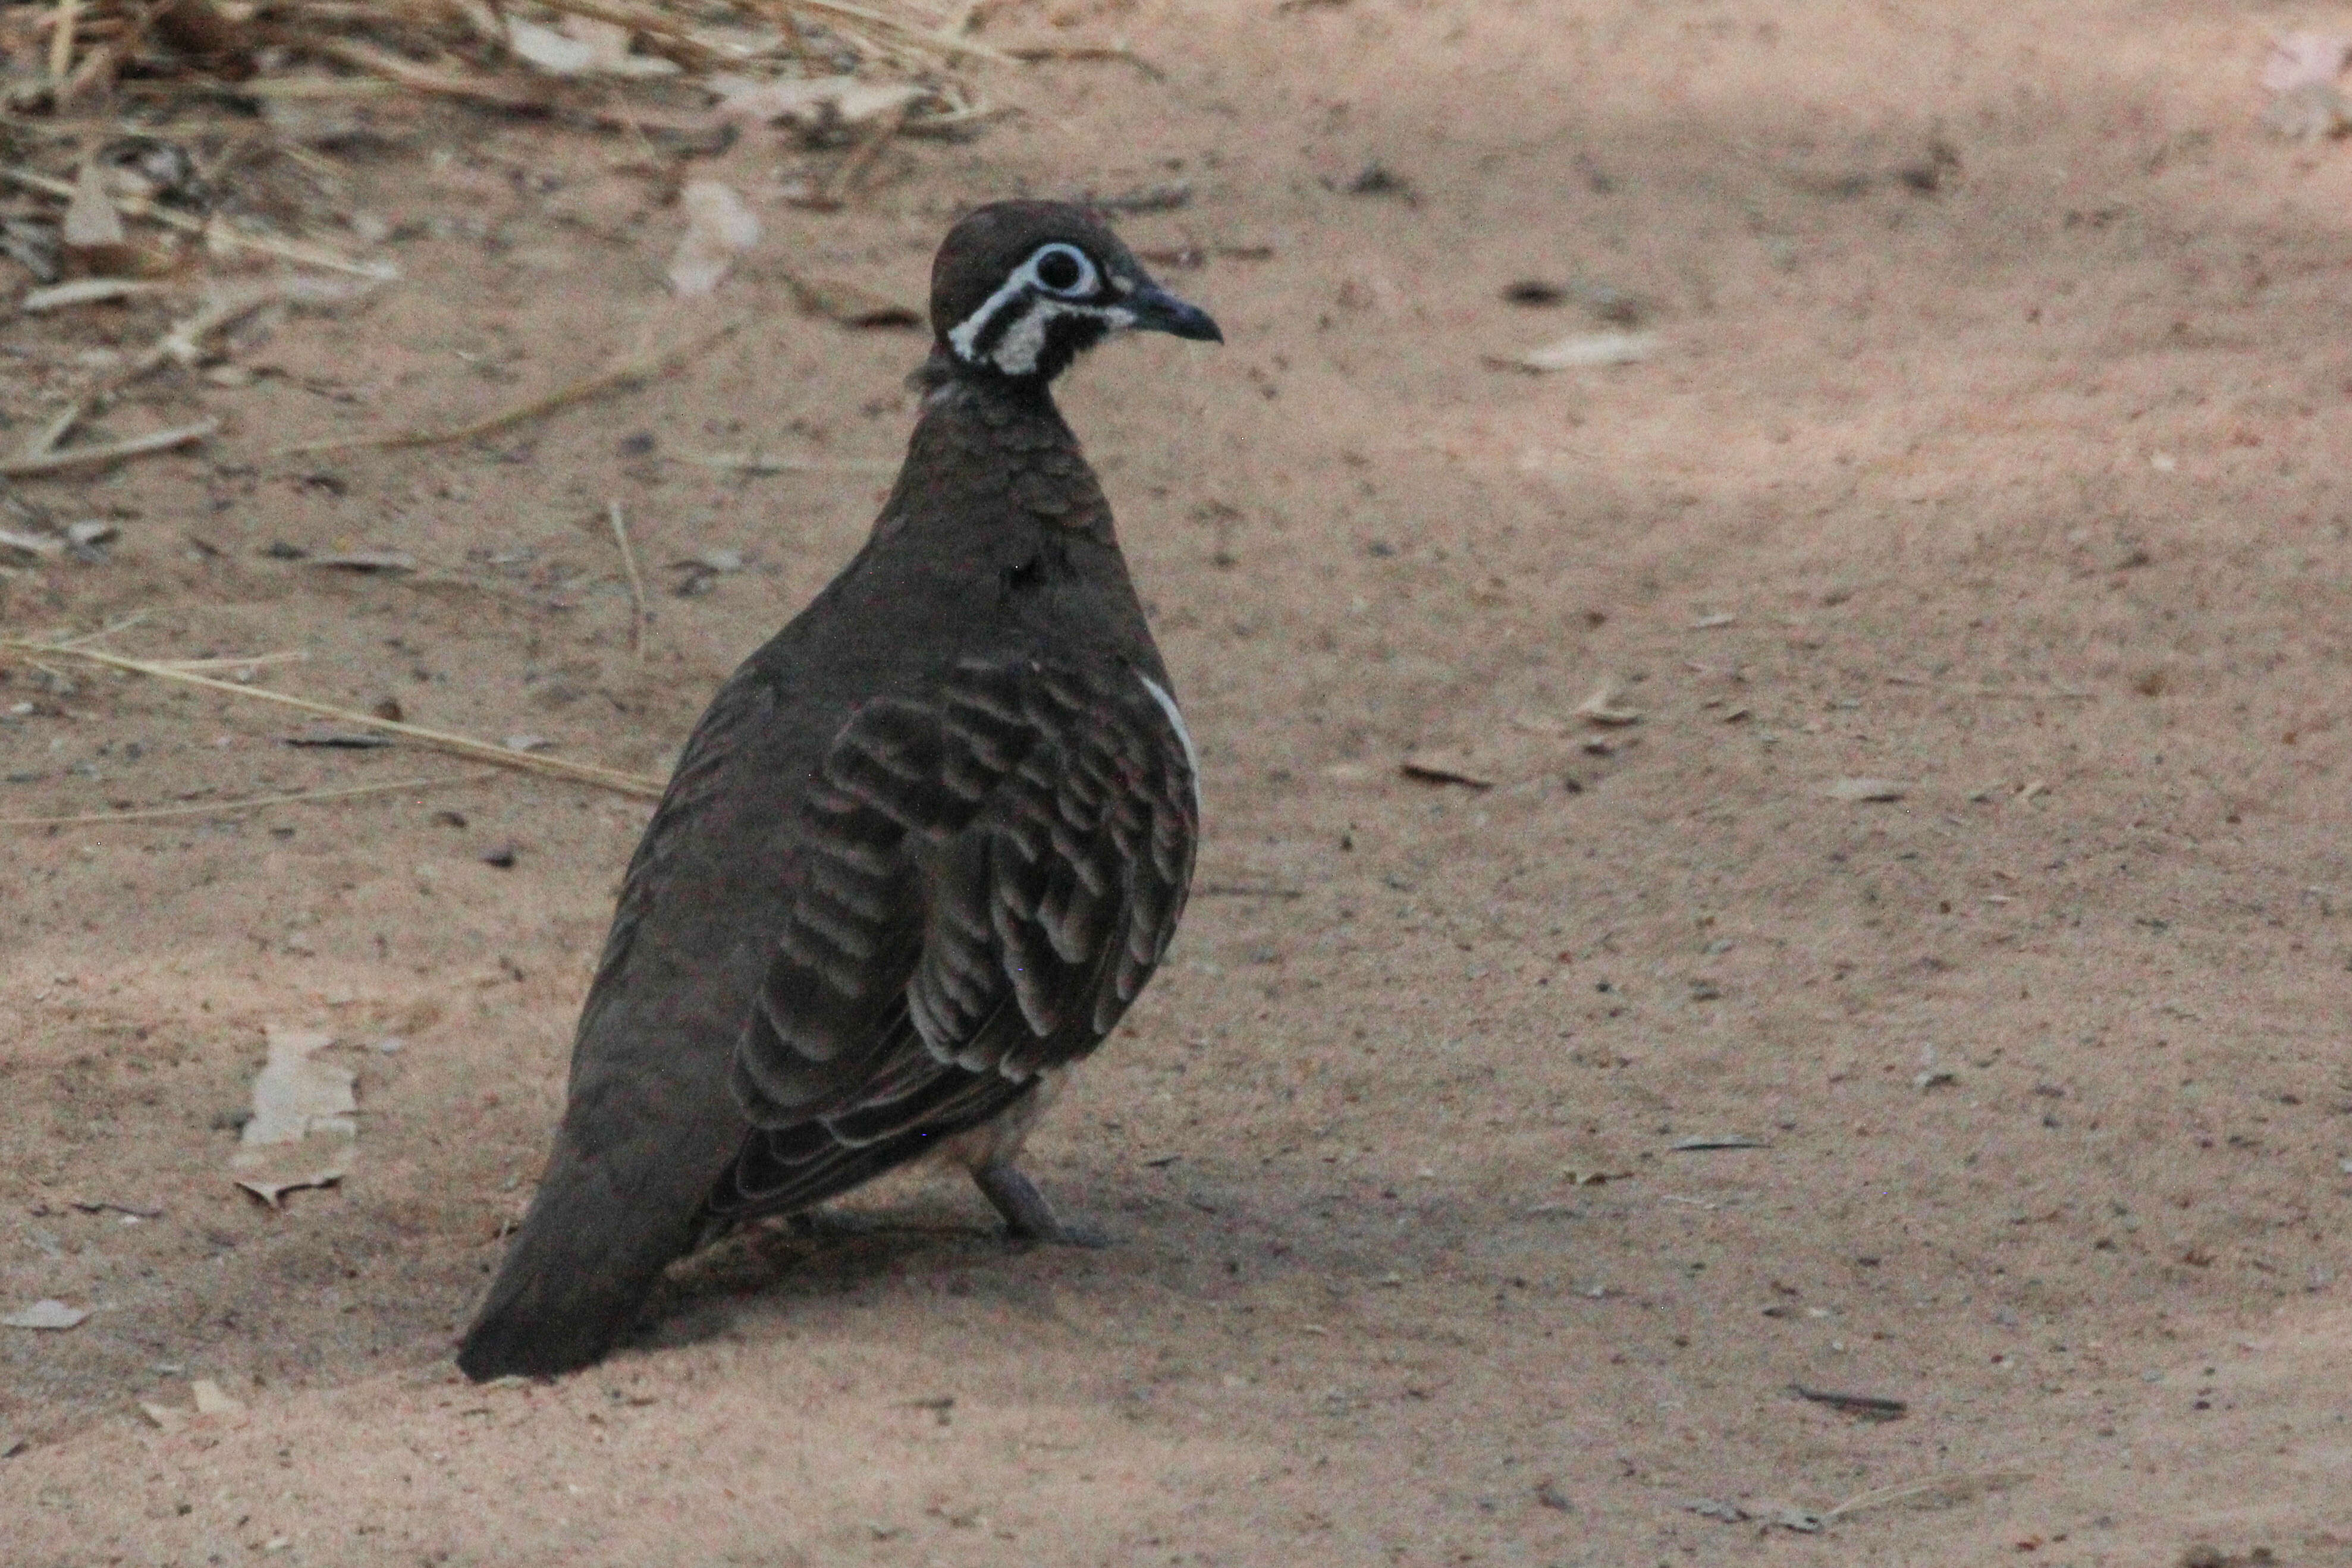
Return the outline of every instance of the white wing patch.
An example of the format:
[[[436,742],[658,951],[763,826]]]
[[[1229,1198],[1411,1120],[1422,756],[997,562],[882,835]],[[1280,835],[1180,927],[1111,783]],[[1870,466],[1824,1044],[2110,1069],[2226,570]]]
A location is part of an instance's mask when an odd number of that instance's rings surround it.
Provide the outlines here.
[[[1148,676],[1138,671],[1138,678],[1166,716],[1176,732],[1184,753],[1189,771],[1196,818],[1201,814],[1202,805],[1201,793],[1199,756],[1190,731],[1171,694]]]

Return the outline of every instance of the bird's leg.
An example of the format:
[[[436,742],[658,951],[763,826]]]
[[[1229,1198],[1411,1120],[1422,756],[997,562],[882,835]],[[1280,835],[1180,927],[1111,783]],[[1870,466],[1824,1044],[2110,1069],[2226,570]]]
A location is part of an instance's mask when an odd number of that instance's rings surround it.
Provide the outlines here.
[[[1092,1248],[1108,1247],[1111,1239],[1093,1228],[1066,1224],[1057,1218],[1047,1199],[1026,1175],[1009,1161],[976,1166],[971,1173],[978,1186],[1004,1220],[1010,1239]]]

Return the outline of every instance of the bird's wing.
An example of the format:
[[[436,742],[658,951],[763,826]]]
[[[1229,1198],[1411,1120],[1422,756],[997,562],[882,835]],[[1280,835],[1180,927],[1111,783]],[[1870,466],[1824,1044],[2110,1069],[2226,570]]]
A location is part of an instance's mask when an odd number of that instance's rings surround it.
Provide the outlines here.
[[[1148,980],[1174,931],[1189,883],[1199,822],[1194,764],[1171,704],[1125,665],[1099,674],[1025,661],[961,665],[929,700],[879,699],[861,706],[832,742],[807,792],[788,915],[734,1057],[733,1089],[755,1129],[710,1205],[720,1215],[783,1211],[822,1200],[997,1114],[1032,1088],[1037,1071],[1083,1057],[1105,1037]]]

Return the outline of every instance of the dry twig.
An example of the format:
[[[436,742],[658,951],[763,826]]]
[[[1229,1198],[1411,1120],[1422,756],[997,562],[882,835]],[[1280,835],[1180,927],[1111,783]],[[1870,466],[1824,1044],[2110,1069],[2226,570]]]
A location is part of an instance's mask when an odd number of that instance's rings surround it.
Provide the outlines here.
[[[845,205],[883,151],[907,124],[910,106],[903,103],[877,117],[850,152],[814,193],[798,200],[793,204],[814,211],[836,211]]]
[[[1928,1500],[1957,1503],[2011,1488],[2032,1479],[2032,1472],[2015,1470],[1949,1473],[1867,1490],[1848,1499],[1820,1514],[1824,1523],[1865,1511],[1903,1502]]]
[[[894,459],[812,459],[767,455],[755,450],[751,452],[680,452],[667,455],[673,461],[753,475],[801,472],[882,474],[894,472],[901,465]]]
[[[205,439],[220,429],[219,420],[205,420],[195,424],[163,430],[139,436],[61,451],[56,450],[0,459],[0,476],[21,477],[46,475],[173,448]]]
[[[1011,58],[1026,63],[1055,62],[1117,62],[1131,66],[1150,80],[1156,82],[1167,79],[1162,69],[1137,54],[1131,47],[1122,43],[1108,45],[1072,44],[1044,44],[1007,46],[1003,52]]]
[[[0,639],[0,650],[31,659],[66,657],[248,699],[265,701],[335,720],[408,738],[435,748],[514,769],[596,785],[618,793],[657,800],[665,786],[656,779],[514,749],[469,737],[388,719],[362,711],[187,672],[169,664],[131,658],[97,650],[55,643]]]
[[[615,499],[608,503],[608,519],[625,566],[632,607],[631,646],[635,657],[644,658],[644,632],[647,616],[646,589],[620,503]]]
[[[199,219],[141,197],[115,196],[114,207],[126,216],[145,218],[182,232],[201,237],[208,246],[224,249],[243,249],[273,256],[299,265],[383,281],[397,280],[398,269],[387,262],[355,262],[322,246],[244,232],[216,221]],[[76,190],[73,184],[17,167],[0,165],[0,177],[31,190],[70,201]]]
[[[739,330],[750,319],[743,317],[683,344],[659,350],[648,350],[632,354],[585,378],[495,413],[451,428],[421,427],[378,436],[344,437],[289,444],[268,453],[270,458],[320,452],[360,449],[390,450],[467,441],[551,413],[619,386],[661,374]]]
[[[309,803],[378,794],[416,790],[481,781],[498,775],[494,768],[478,772],[248,797],[178,806],[47,817],[0,818],[0,827],[49,827],[156,821],[226,813],[288,804]]]

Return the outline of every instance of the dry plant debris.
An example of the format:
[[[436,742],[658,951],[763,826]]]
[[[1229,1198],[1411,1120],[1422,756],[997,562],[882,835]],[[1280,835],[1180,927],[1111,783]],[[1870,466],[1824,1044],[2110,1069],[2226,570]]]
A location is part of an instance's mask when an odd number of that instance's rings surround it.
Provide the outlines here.
[[[2030,1471],[2004,1469],[1937,1475],[1865,1491],[1848,1499],[1823,1512],[1824,1523],[1875,1509],[1895,1506],[1948,1507],[1972,1501],[2019,1486],[2034,1478]]]
[[[711,295],[732,268],[738,256],[756,245],[761,234],[761,224],[733,188],[719,181],[698,180],[687,183],[677,201],[688,223],[667,272],[673,293],[686,299]]]
[[[34,642],[0,638],[0,653],[13,653],[35,662],[48,658],[78,659],[133,674],[189,685],[231,695],[274,703],[326,718],[408,738],[441,750],[520,770],[568,779],[639,798],[658,799],[664,790],[664,780],[588,764],[541,756],[455,733],[437,730],[290,695],[215,679],[174,663],[134,659],[77,644],[72,641]]]
[[[227,1394],[215,1379],[200,1378],[192,1381],[190,1390],[194,1410],[140,1400],[139,1408],[157,1428],[169,1435],[187,1429],[193,1421],[221,1427],[236,1427],[245,1424],[248,1410],[243,1402]]]
[[[1399,771],[1407,779],[1427,783],[1457,785],[1482,791],[1494,788],[1500,781],[1492,768],[1474,759],[1466,750],[1436,750],[1413,753],[1401,761]]]
[[[335,1185],[350,1171],[356,1153],[355,1075],[348,1069],[315,1060],[318,1052],[335,1043],[331,1036],[265,1025],[268,1056],[253,1086],[251,1118],[245,1123],[231,1166],[236,1183],[276,1208],[289,1190]]]
[[[2274,38],[2261,77],[2262,85],[2273,97],[2262,119],[2265,127],[2277,134],[2309,143],[2352,131],[2352,105],[2339,85],[2347,64],[2352,64],[2352,37],[2303,30]]]
[[[464,442],[536,419],[617,389],[633,386],[673,370],[740,329],[746,322],[739,319],[675,345],[625,355],[588,376],[489,414],[451,427],[423,426],[372,436],[340,437],[299,443],[278,448],[268,455],[274,458],[331,451],[360,449],[385,450]],[[333,564],[361,567],[362,563],[347,559]],[[373,570],[398,570],[378,560]]]
[[[642,661],[644,655],[644,635],[647,612],[645,582],[627,528],[624,511],[620,503],[616,500],[608,503],[607,519],[624,564],[631,602],[631,646],[633,653]]]
[[[1801,1385],[1790,1385],[1790,1391],[1797,1397],[1869,1420],[1891,1420],[1902,1418],[1909,1410],[1906,1402],[1885,1397],[1808,1388]]]
[[[1589,724],[1607,727],[1623,727],[1640,723],[1643,716],[1641,711],[1621,706],[1622,695],[1618,684],[1612,678],[1600,683],[1573,711]]]
[[[1653,358],[1659,342],[1654,333],[1609,331],[1574,334],[1511,357],[1490,359],[1489,363],[1498,368],[1540,372],[1628,365]]]
[[[811,146],[847,145],[863,165],[895,134],[958,134],[992,114],[963,74],[976,62],[1072,57],[1066,49],[1008,53],[965,36],[971,7],[950,18],[898,0],[179,0],[162,7],[131,0],[55,0],[0,6],[0,174],[37,201],[0,214],[4,251],[45,285],[68,275],[127,278],[174,270],[192,247],[223,256],[257,252],[305,265],[389,277],[393,270],[302,232],[344,226],[321,195],[333,166],[313,145],[371,121],[404,127],[426,100],[442,99],[622,134],[677,152],[715,152],[747,127],[780,125]]]
[[[44,1331],[65,1331],[77,1326],[89,1315],[87,1310],[76,1308],[56,1299],[44,1299],[26,1307],[0,1316],[0,1327]]]
[[[454,784],[478,782],[498,776],[494,770],[236,798],[183,805],[45,816],[0,818],[0,827],[57,827],[148,821],[224,815],[288,804],[309,804],[374,795],[421,791]]]

